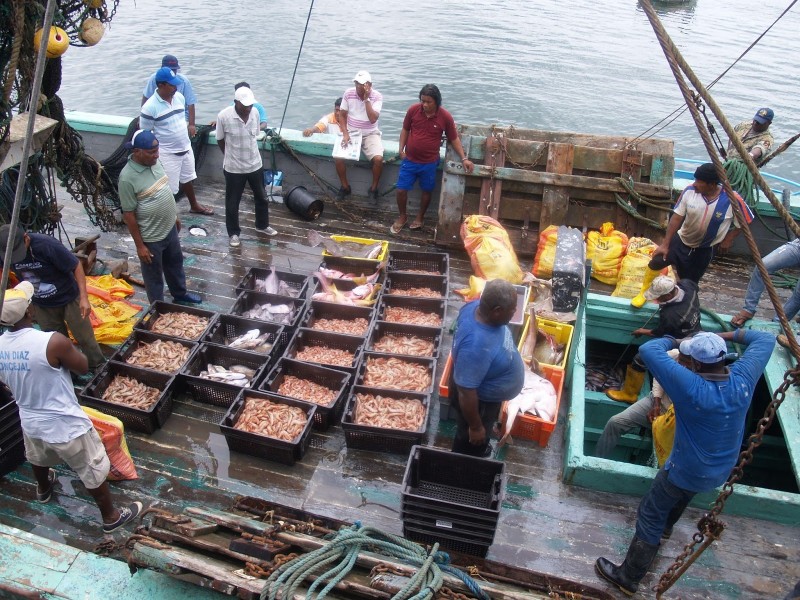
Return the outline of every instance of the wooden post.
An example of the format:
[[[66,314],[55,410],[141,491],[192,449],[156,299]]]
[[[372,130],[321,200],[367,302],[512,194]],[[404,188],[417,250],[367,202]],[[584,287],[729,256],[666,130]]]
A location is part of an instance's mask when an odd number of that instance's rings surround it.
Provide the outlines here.
[[[487,215],[496,220],[498,219],[499,213],[502,189],[502,180],[491,175],[490,179],[484,179],[481,186],[479,210],[479,214],[483,215]],[[505,143],[505,138],[502,132],[493,132],[486,140],[485,164],[492,169],[501,168],[505,166],[506,153]]]
[[[567,188],[544,185],[542,199],[542,208],[539,223],[540,232],[551,224],[560,225],[565,223],[569,204],[569,192]],[[546,169],[548,173],[571,174],[573,168],[574,148],[572,144],[550,142]]]
[[[448,143],[445,159],[440,196],[438,219],[435,235],[435,243],[443,245],[451,245],[458,244],[462,218],[466,177],[460,162],[452,147]],[[462,136],[462,144],[466,156],[469,157],[472,140],[472,136]]]

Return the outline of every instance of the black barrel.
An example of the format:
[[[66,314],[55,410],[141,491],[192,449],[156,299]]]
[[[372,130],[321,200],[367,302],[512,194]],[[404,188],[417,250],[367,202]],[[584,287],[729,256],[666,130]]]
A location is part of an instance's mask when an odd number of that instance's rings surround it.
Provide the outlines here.
[[[317,219],[322,213],[324,208],[324,204],[321,200],[317,199],[303,186],[294,186],[284,198],[285,205],[293,212],[304,219],[310,221]]]

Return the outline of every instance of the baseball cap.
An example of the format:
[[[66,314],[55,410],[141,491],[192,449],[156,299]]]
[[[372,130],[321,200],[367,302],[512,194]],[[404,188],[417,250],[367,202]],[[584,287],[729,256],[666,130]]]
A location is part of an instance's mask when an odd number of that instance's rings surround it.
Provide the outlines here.
[[[699,166],[694,173],[694,179],[705,182],[717,184],[721,181],[719,176],[713,163],[706,163]]]
[[[179,71],[180,67],[177,57],[170,54],[166,54],[162,59],[162,67],[167,67],[175,71]]]
[[[364,84],[371,81],[371,76],[369,72],[365,70],[359,70],[354,77],[354,82],[361,84]]]
[[[680,343],[680,352],[690,356],[699,362],[708,364],[712,364],[724,360],[727,350],[726,342],[716,334],[708,332],[699,332],[693,337]]]
[[[131,149],[143,149],[148,150],[152,149],[158,145],[158,141],[153,132],[146,130],[138,130],[133,135],[130,141],[126,143],[126,148]]]
[[[24,238],[25,232],[22,227],[18,226],[16,231],[14,244],[11,253],[11,265],[21,262],[27,254],[27,248],[24,242]],[[5,257],[6,247],[12,230],[10,224],[5,224],[0,227],[0,260],[5,261]]]
[[[34,286],[28,281],[22,281],[12,289],[6,290],[2,310],[2,314],[0,314],[0,324],[10,326],[16,325],[25,315],[25,314],[34,294]]]
[[[234,99],[238,101],[245,106],[251,106],[255,103],[255,98],[252,90],[248,87],[241,87],[235,91]]]
[[[182,82],[176,75],[175,71],[168,67],[162,67],[157,71],[155,75],[155,79],[156,83],[165,82],[172,85],[177,86]]]
[[[670,293],[675,289],[676,285],[675,281],[671,278],[664,275],[660,275],[655,278],[649,288],[645,291],[644,295],[646,299],[652,301],[662,296]]]
[[[756,113],[753,119],[757,122],[761,124],[771,123],[774,117],[774,112],[772,109],[764,107],[766,108],[760,108]]]

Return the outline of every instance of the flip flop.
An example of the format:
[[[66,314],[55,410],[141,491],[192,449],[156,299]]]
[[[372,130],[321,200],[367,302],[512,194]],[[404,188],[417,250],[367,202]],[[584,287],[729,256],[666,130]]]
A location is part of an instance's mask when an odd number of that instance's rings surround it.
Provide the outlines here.
[[[414,221],[409,227],[410,230],[419,230],[423,228],[424,224],[423,222]]]
[[[753,318],[754,314],[747,311],[743,309],[732,318],[730,322],[734,328],[741,328],[745,323]]]
[[[405,221],[401,223],[396,222],[392,225],[390,227],[390,233],[394,235],[396,235],[400,233],[400,232],[406,224],[406,221]]]
[[[199,214],[209,216],[214,214],[214,210],[212,208],[208,207],[203,207],[201,208],[203,209],[199,210],[190,209],[190,213]]]

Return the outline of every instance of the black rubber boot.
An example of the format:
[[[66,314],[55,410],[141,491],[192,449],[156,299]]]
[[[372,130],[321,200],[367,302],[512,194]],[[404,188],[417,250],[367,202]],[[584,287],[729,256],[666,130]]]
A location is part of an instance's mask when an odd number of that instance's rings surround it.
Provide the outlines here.
[[[640,580],[645,576],[657,553],[659,546],[646,543],[635,536],[629,547],[625,560],[618,567],[603,557],[598,558],[595,564],[595,570],[600,577],[614,584],[623,592],[628,595],[634,595],[638,589]]]

